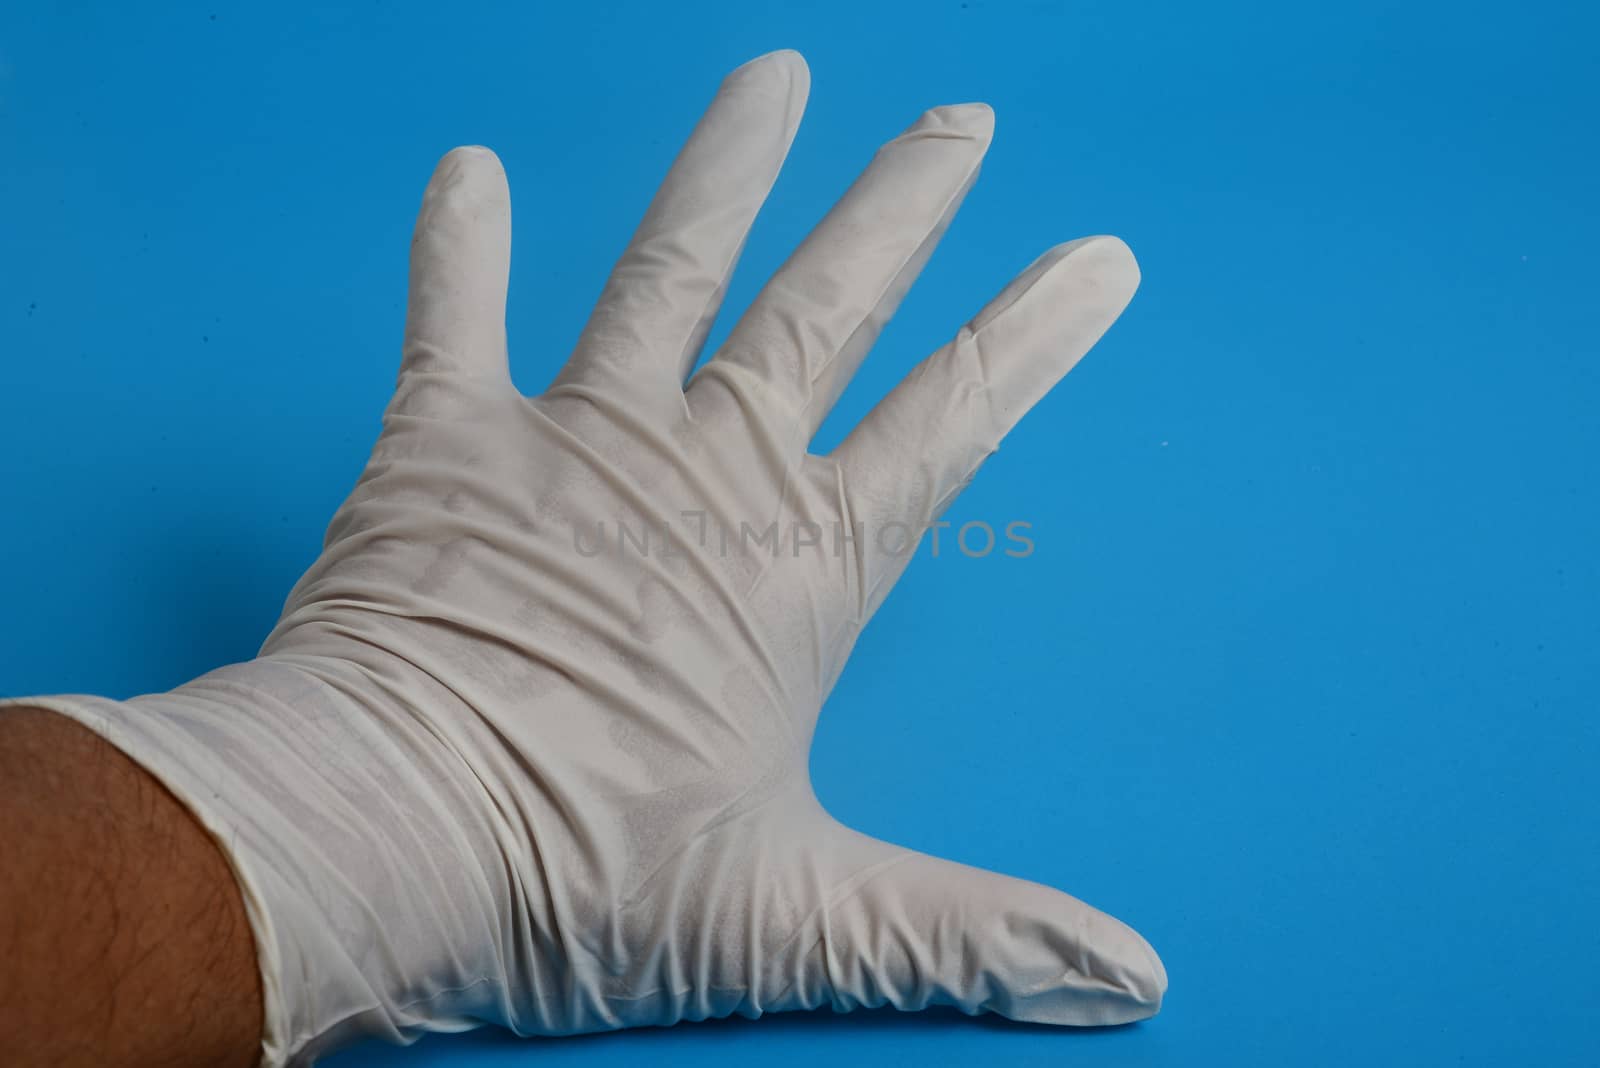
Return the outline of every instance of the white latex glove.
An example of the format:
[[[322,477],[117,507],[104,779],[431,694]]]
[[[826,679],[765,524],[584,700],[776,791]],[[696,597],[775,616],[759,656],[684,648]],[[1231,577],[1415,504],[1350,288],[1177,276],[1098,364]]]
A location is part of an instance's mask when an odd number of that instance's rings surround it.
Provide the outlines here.
[[[692,135],[604,291],[576,352],[547,394],[530,400],[510,384],[503,321],[510,243],[508,190],[498,160],[481,147],[450,152],[428,186],[415,235],[403,369],[369,465],[256,660],[218,670],[170,693],[117,702],[91,697],[30,698],[93,727],[163,780],[220,842],[238,875],[257,942],[266,998],[265,1063],[302,1062],[360,1033],[399,1039],[493,1021],[527,1034],[558,1034],[813,1007],[949,1005],[1050,1024],[1115,1024],[1156,1013],[1167,982],[1155,953],[1127,926],[1055,890],[914,853],[842,827],[815,800],[806,766],[815,720],[857,637],[912,554],[900,523],[920,532],[955,496],[1007,431],[1094,343],[1131,299],[1139,273],[1118,239],[1089,238],[1049,250],[879,405],[830,456],[807,453],[810,438],[948,225],[990,142],[993,116],[982,104],[934,109],[893,140],[761,293],[720,352],[684,387],[752,219],[776,176],[800,118],[809,75],[799,55],[780,51],[733,72]]]

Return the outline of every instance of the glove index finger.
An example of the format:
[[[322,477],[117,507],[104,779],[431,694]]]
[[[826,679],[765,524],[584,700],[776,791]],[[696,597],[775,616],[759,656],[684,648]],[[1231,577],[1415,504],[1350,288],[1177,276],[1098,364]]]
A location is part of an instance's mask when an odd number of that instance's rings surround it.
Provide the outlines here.
[[[863,419],[831,455],[839,465],[853,519],[877,528],[893,523],[919,530],[940,515],[1016,423],[1088,352],[1126,307],[1139,283],[1139,270],[1130,249],[1118,238],[1101,236],[1081,239],[1055,247],[1030,265],[949,343],[921,363]],[[869,551],[863,590],[867,612],[874,610],[911,555]]]

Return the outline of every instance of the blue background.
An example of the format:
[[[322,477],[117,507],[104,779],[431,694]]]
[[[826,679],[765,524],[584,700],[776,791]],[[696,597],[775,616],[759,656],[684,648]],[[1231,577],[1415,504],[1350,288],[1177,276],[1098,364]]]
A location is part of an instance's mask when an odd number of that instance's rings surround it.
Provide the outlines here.
[[[1596,1063],[1600,698],[1597,305],[1596,17],[1590,4],[763,3],[540,5],[376,4],[242,10],[214,5],[12,4],[0,16],[0,605],[0,692],[149,692],[253,652],[364,460],[395,373],[412,214],[436,156],[459,142],[494,146],[511,173],[517,232],[510,323],[518,383],[535,392],[553,375],[661,175],[725,70],[772,47],[800,48],[814,70],[811,110],[729,299],[738,309],[885,139],[934,103],[989,100],[999,127],[982,182],[822,437],[827,444],[1042,248],[1082,233],[1120,233],[1141,257],[1145,284],[1123,321],[992,459],[951,518],[1034,523],[1031,559],[927,559],[914,567],[867,634],[824,716],[813,761],[819,794],[839,817],[888,839],[1060,886],[1130,921],[1160,949],[1173,979],[1167,1007],[1154,1022],[1079,1034],[942,1015],[769,1018],[529,1045],[493,1035],[354,1050],[337,1066],[1056,1062],[1088,1065]]]

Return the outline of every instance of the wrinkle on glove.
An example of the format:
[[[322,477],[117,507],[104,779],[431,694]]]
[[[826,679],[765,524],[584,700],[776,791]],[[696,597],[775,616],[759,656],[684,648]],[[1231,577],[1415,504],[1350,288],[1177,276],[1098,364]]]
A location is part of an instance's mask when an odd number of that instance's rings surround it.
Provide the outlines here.
[[[428,186],[415,234],[401,374],[370,461],[258,656],[165,693],[120,702],[81,696],[26,699],[93,728],[157,776],[217,839],[239,879],[257,945],[265,996],[264,1065],[302,1064],[362,1034],[399,1040],[491,1022],[540,1036],[814,1007],[946,1005],[1046,1024],[1115,1024],[1153,1015],[1167,986],[1160,960],[1131,928],[1061,892],[878,842],[838,824],[814,798],[806,764],[817,716],[861,630],[901,572],[921,536],[1021,416],[1100,338],[1133,295],[1139,270],[1120,240],[1091,237],[1050,250],[885,398],[830,456],[806,451],[812,436],[950,224],[990,145],[994,116],[981,104],[934,109],[885,146],[690,379],[751,223],[777,175],[799,122],[810,78],[798,55],[780,51],[731,73],[681,153],[610,279],[570,361],[543,396],[518,395],[508,373],[504,320],[511,210],[503,170],[486,148],[448,154]],[[879,534],[897,524],[913,532],[895,549]]]

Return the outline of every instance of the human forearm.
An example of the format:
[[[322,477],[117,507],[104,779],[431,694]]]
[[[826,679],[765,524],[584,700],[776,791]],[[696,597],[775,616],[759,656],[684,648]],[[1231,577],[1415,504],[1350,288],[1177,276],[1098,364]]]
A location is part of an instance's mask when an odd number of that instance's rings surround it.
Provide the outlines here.
[[[235,879],[216,844],[175,797],[147,772],[92,732],[63,716],[37,708],[0,708],[0,838],[6,858],[0,869],[0,1042],[10,1065],[251,1065],[258,1055],[262,1013],[255,949]]]

